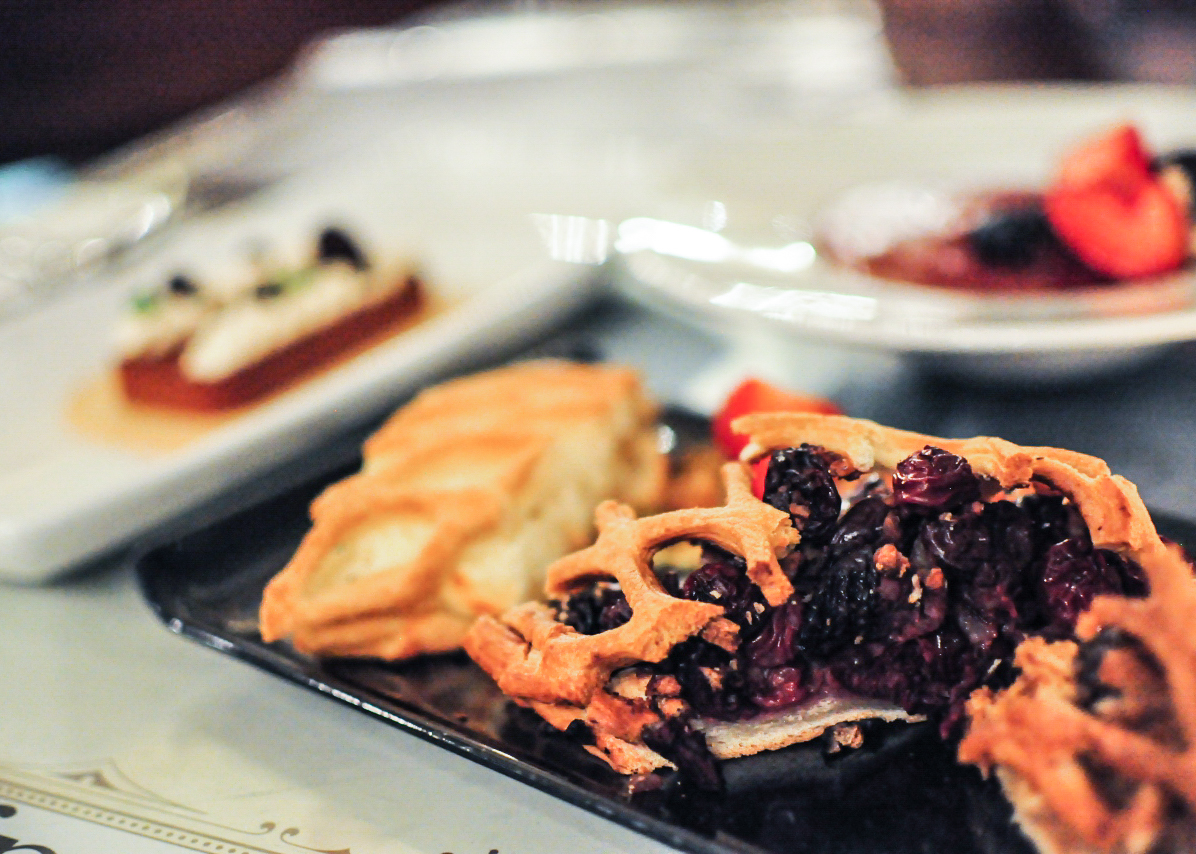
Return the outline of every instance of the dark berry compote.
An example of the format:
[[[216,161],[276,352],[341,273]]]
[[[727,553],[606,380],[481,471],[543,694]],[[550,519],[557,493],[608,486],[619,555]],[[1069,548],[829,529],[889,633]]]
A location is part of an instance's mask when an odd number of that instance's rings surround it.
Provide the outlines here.
[[[958,736],[968,695],[982,684],[1001,688],[1013,682],[1013,649],[1028,635],[1071,638],[1077,617],[1098,594],[1146,595],[1142,569],[1111,551],[1094,547],[1080,513],[1067,497],[1042,487],[1005,493],[975,475],[966,459],[930,445],[899,463],[891,476],[839,476],[842,461],[821,448],[804,445],[771,452],[764,478],[763,501],[788,513],[802,540],[780,563],[796,589],[788,601],[771,607],[746,575],[743,558],[704,543],[695,569],[656,568],[657,577],[671,595],[721,605],[736,630],[709,639],[706,632],[677,646],[663,662],[637,666],[649,702],[665,722],[645,732],[645,741],[668,758],[695,765],[693,718],[741,722],[829,697],[864,698],[886,702],[937,721],[944,738]],[[630,619],[631,613],[617,584],[602,580],[556,604],[558,619],[587,635],[609,630]]]
[[[828,253],[840,262],[885,279],[985,293],[1057,292],[1155,276],[1180,269],[1189,259],[1196,191],[1196,152],[1181,150],[1157,156],[1150,154],[1138,129],[1131,125],[1121,125],[1083,143],[1064,155],[1051,182],[1040,191],[991,191],[950,198],[927,192],[860,194],[840,212],[826,240]]]
[[[1064,290],[1103,285],[1114,279],[1082,263],[1059,239],[1045,216],[1041,197],[1031,193],[1004,192],[979,195],[965,200],[959,221],[946,231],[900,240],[879,254],[858,259],[854,265],[877,277],[926,285],[998,293]]]

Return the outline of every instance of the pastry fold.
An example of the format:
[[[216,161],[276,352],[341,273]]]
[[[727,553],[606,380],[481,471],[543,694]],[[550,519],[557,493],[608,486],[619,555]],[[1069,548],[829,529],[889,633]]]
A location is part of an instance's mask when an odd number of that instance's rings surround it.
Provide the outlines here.
[[[591,540],[593,508],[602,500],[616,498],[648,511],[657,507],[665,487],[666,461],[657,448],[656,411],[633,370],[541,359],[450,381],[422,392],[393,415],[364,445],[362,471],[327,488],[311,505],[312,527],[287,565],[266,587],[260,609],[260,633],[267,642],[288,638],[299,651],[324,656],[363,656],[391,659],[456,650],[471,622],[480,614],[497,613],[539,594],[547,564]]]

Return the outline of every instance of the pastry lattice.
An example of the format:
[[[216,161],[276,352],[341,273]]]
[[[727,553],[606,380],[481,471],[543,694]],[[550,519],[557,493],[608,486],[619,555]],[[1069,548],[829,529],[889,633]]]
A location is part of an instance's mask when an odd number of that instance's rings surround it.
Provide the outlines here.
[[[662,661],[676,644],[705,631],[738,630],[730,621],[718,621],[725,609],[714,604],[676,598],[665,591],[650,565],[653,554],[663,545],[682,540],[708,541],[744,558],[748,574],[773,606],[784,602],[794,591],[777,560],[799,539],[786,514],[753,498],[744,468],[732,463],[722,469],[728,499],[723,507],[679,510],[639,519],[628,506],[608,500],[597,509],[598,540],[591,546],[558,561],[549,569],[547,592],[550,597],[565,596],[587,583],[604,579],[618,581],[633,614],[627,623],[595,635],[585,635],[556,620],[550,607],[536,602],[518,606],[497,619],[483,616],[472,628],[464,643],[467,652],[491,675],[506,694],[531,707],[561,729],[574,719],[589,720],[597,740],[597,748],[619,772],[645,771],[663,764],[663,760],[638,742],[643,725],[659,719],[643,705],[605,690],[615,670],[639,663]]]

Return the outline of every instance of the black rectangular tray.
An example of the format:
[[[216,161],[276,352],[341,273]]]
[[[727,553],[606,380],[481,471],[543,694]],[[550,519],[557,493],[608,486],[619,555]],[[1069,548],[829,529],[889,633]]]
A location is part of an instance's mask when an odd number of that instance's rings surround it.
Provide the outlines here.
[[[428,657],[394,665],[370,660],[318,660],[298,653],[285,643],[265,644],[258,633],[257,612],[264,584],[289,560],[308,527],[308,504],[326,485],[355,471],[360,465],[356,435],[317,455],[322,468],[272,482],[274,492],[242,495],[237,510],[209,509],[194,530],[148,550],[137,559],[137,573],[146,600],[170,630],[356,708],[373,717],[679,849],[697,854],[741,852],[848,852],[855,854],[938,851],[1021,854],[1033,850],[1010,821],[1010,811],[994,782],[959,764],[928,726],[895,725],[869,738],[875,745],[842,758],[828,757],[818,741],[723,764],[728,791],[714,796],[672,781],[653,791],[630,793],[626,782],[567,735],[551,729],[534,714],[506,701],[490,679],[463,654]],[[1186,546],[1196,545],[1196,524],[1156,514],[1159,531]],[[705,430],[704,421],[673,412],[666,420],[683,440]]]

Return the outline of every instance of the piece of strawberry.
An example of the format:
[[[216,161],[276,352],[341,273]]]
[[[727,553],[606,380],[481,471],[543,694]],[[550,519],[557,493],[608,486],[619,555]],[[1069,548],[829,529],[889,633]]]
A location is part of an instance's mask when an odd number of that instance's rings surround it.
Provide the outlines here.
[[[737,459],[748,441],[747,437],[733,433],[730,424],[738,417],[755,412],[796,411],[832,414],[842,414],[840,409],[832,402],[823,398],[787,391],[755,378],[748,378],[739,384],[729,395],[712,420],[712,437],[717,447],[730,459]]]
[[[751,491],[754,496],[763,502],[767,474],[771,459],[771,455],[767,455],[754,462],[751,466]]]
[[[1099,272],[1121,279],[1156,274],[1179,267],[1187,257],[1188,219],[1180,203],[1150,168],[1150,159],[1137,128],[1125,124],[1081,146],[1064,159],[1056,179],[1044,195],[1044,211],[1055,233],[1081,261]]]
[[[1151,158],[1140,133],[1134,125],[1124,124],[1086,142],[1068,153],[1061,162],[1053,186],[1057,188],[1083,189],[1101,185],[1120,185],[1127,190],[1133,190],[1150,178],[1150,166]]]

